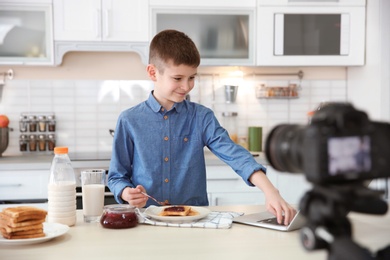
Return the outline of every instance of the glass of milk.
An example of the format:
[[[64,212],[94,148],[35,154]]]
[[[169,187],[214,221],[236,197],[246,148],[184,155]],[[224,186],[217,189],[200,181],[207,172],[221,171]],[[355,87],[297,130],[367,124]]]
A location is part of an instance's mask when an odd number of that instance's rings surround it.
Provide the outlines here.
[[[89,169],[81,171],[82,197],[82,204],[83,208],[84,222],[90,223],[93,222],[99,222],[101,216],[103,212],[104,202],[104,193],[106,182],[106,171],[102,169]]]

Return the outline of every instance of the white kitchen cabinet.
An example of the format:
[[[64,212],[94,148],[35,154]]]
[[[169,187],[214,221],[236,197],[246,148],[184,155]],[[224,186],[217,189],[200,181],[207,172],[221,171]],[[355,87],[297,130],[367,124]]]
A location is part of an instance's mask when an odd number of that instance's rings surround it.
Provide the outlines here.
[[[149,18],[148,13],[148,1],[142,0],[90,0],[86,1],[72,0],[53,0],[54,18],[54,39],[58,41],[108,41],[121,42],[125,41],[132,42],[139,42],[148,41],[149,32],[148,27]]]
[[[0,0],[0,65],[50,65],[54,63],[52,25],[52,3],[47,1],[29,2],[8,1]]]
[[[251,187],[246,184],[241,177],[234,172],[229,166],[225,165],[216,165],[214,166],[206,166],[207,178],[207,186],[209,202],[211,206],[220,205],[237,205],[264,204],[265,200],[264,195],[261,190],[255,187]]]
[[[151,24],[150,39],[159,32],[166,29],[175,29],[184,32],[192,39],[199,50],[201,57],[201,65],[246,65],[250,66],[255,64],[255,27],[256,1],[252,0],[234,1],[230,0],[224,1],[193,1],[185,0],[181,1],[163,0],[150,0]]]
[[[47,199],[48,192],[47,188],[49,177],[49,170],[28,170],[19,171],[21,170],[14,171],[9,170],[5,171],[0,171],[0,201],[24,201],[24,202],[32,200],[43,200]]]
[[[275,170],[272,166],[267,166],[267,175],[272,176],[273,183],[278,189],[281,195],[288,203],[297,205],[306,192],[310,190],[312,186],[312,184],[306,180],[305,174],[288,173]]]

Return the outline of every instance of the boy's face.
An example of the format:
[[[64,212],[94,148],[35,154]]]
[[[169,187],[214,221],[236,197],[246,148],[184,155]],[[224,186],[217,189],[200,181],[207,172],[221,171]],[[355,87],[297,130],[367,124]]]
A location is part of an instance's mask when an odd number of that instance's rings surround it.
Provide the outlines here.
[[[168,110],[176,103],[181,102],[185,99],[187,94],[193,89],[195,82],[195,77],[197,73],[197,68],[192,67],[187,65],[174,65],[171,61],[165,64],[164,72],[162,73],[152,64],[148,64],[147,70],[149,77],[154,81],[155,85],[153,95],[164,108]]]

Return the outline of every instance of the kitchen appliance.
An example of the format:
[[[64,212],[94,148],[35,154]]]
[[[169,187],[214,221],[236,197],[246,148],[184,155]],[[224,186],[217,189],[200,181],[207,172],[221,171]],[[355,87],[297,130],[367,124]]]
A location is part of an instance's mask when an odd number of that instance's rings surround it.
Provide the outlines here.
[[[365,47],[365,0],[341,0],[337,1],[321,0],[316,1],[312,0],[259,0],[258,17],[258,52],[257,61],[259,65],[275,66],[280,65],[288,66],[307,65],[316,65],[320,66],[324,65],[343,66],[364,65]]]
[[[9,128],[7,127],[3,128],[0,128],[0,157],[1,157],[3,152],[7,149],[9,141]]]

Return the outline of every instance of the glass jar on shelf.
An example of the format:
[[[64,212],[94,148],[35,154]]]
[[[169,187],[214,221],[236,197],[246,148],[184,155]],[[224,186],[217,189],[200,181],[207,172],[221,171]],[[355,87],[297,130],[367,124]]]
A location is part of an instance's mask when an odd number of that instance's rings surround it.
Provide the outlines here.
[[[37,130],[37,117],[34,115],[30,115],[29,118],[29,131],[32,132],[36,132]]]
[[[40,115],[38,118],[38,124],[39,132],[46,132],[46,116],[44,115]]]
[[[37,149],[37,136],[35,134],[31,134],[29,137],[29,151],[36,151]]]
[[[55,135],[53,134],[49,134],[48,136],[47,143],[48,151],[54,151],[55,146],[56,144]]]
[[[19,121],[19,131],[22,132],[27,132],[28,128],[28,117],[25,115],[21,115]]]
[[[27,150],[28,142],[28,136],[25,134],[21,134],[19,140],[19,148],[21,149],[18,149],[22,152],[28,151]]]
[[[38,137],[38,143],[39,151],[46,151],[46,135],[44,134],[40,134]]]
[[[48,131],[51,132],[55,132],[56,128],[56,126],[55,115],[49,115],[47,118]]]

